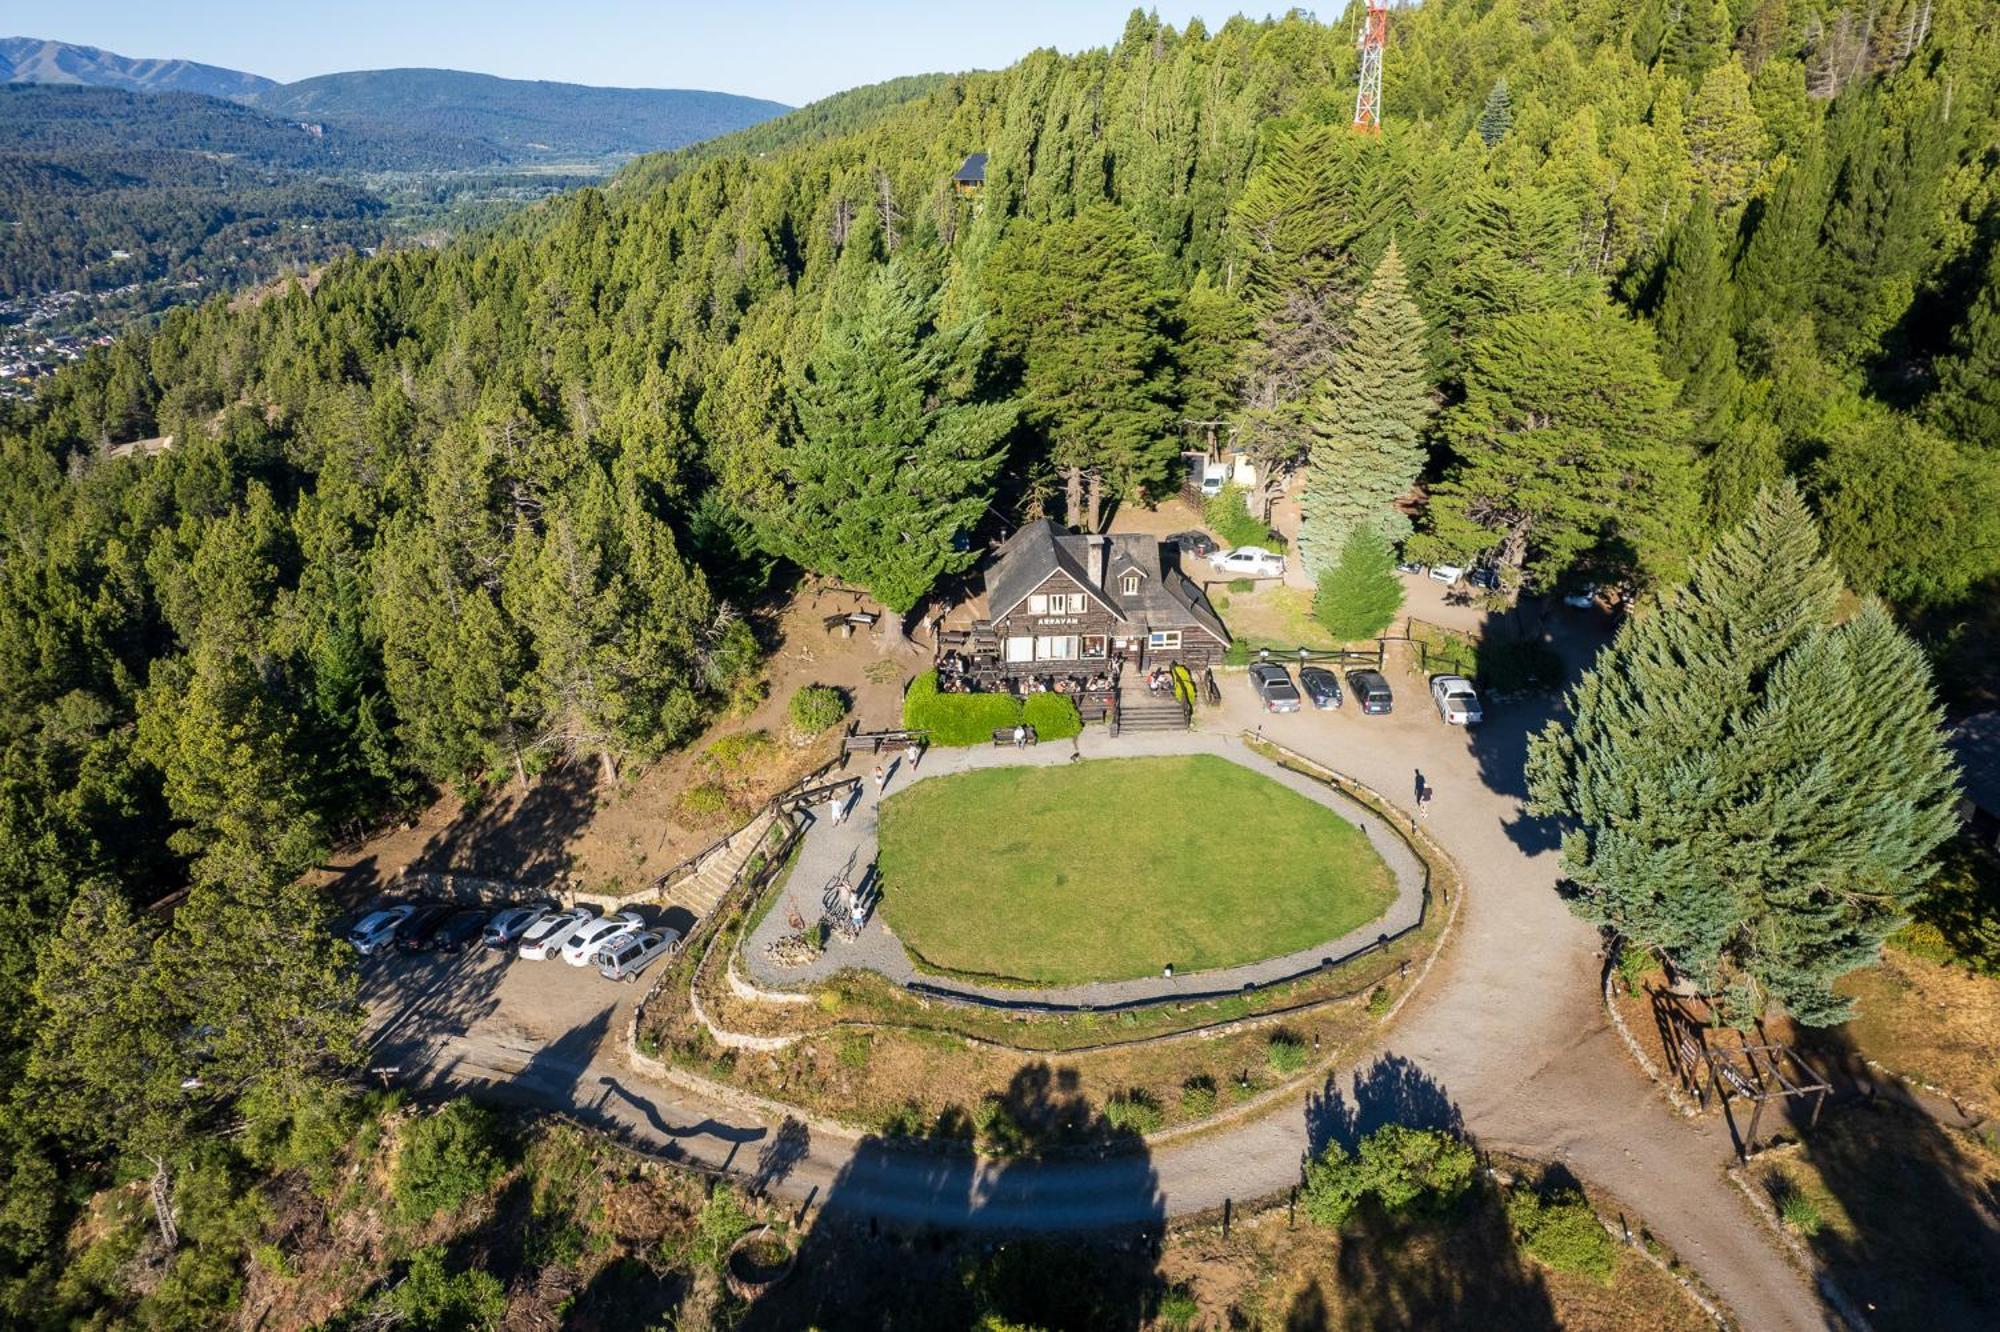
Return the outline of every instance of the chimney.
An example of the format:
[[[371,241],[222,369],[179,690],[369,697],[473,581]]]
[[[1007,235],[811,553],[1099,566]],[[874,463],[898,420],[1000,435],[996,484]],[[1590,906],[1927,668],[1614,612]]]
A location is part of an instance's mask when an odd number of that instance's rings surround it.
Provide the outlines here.
[[[1086,539],[1087,550],[1086,571],[1092,583],[1101,590],[1104,586],[1109,560],[1109,538],[1104,535],[1089,535]]]

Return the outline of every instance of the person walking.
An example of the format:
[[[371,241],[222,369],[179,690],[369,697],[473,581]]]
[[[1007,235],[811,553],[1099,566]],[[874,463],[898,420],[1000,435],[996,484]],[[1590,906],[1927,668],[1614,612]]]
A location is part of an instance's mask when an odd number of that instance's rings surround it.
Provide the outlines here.
[[[1427,820],[1435,789],[1427,783],[1421,789],[1418,795],[1417,803],[1420,816]]]
[[[884,789],[886,782],[886,774],[883,765],[877,764],[873,771],[873,781],[879,795]]]
[[[844,802],[840,793],[836,792],[829,799],[829,825],[838,827],[842,820]]]

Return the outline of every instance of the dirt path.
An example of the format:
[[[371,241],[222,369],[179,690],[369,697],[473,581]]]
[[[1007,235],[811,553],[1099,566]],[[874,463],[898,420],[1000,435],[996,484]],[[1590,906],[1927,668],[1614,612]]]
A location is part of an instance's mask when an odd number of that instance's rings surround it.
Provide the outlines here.
[[[740,1171],[783,1195],[893,1221],[1045,1229],[1151,1221],[1278,1193],[1295,1183],[1318,1114],[1365,1101],[1359,1070],[1396,1067],[1432,1113],[1446,1112],[1484,1143],[1566,1163],[1580,1176],[1643,1209],[1645,1226],[1676,1250],[1751,1329],[1816,1329],[1836,1325],[1723,1175],[1730,1146],[1716,1130],[1677,1119],[1626,1057],[1601,1010],[1596,932],[1567,912],[1556,893],[1557,856],[1547,833],[1518,810],[1524,737],[1543,714],[1524,705],[1491,707],[1489,724],[1469,734],[1440,726],[1414,680],[1398,677],[1399,713],[1387,719],[1342,713],[1269,718],[1252,708],[1242,679],[1225,679],[1225,705],[1208,725],[1225,732],[1254,727],[1411,808],[1417,771],[1435,791],[1429,829],[1457,860],[1469,886],[1455,951],[1383,1045],[1318,1096],[1239,1128],[1164,1148],[1151,1157],[1045,1163],[972,1162],[770,1122],[744,1108],[636,1079],[621,1059],[624,1005],[606,1009],[577,1032],[543,1044],[457,1023],[399,1033],[393,1057],[405,1077],[488,1085],[496,1094],[564,1108],[689,1159]],[[1084,751],[1115,754],[1118,744],[1091,733]]]

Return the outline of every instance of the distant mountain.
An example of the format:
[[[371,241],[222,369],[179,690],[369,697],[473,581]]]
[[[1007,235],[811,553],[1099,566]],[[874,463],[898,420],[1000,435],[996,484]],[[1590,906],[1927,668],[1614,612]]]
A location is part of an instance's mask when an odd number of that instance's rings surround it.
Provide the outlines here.
[[[450,70],[404,69],[335,73],[284,85],[259,76],[180,60],[133,59],[94,48],[32,38],[0,38],[0,82],[85,85],[137,92],[191,92],[232,99],[284,120],[347,129],[390,149],[396,165],[421,170],[629,156],[673,149],[752,126],[792,110],[781,103],[713,91],[605,88],[564,83],[516,80]]]
[[[491,145],[508,161],[614,156],[672,149],[769,120],[792,109],[778,102],[707,91],[604,88],[553,82],[512,80],[486,75],[435,69],[397,69],[332,74],[263,89],[243,101],[288,119],[372,127],[377,132],[400,131],[451,142]]]
[[[0,38],[0,82],[85,85],[148,92],[188,92],[220,97],[245,97],[276,86],[274,81],[253,74],[177,59],[134,59],[92,47],[32,38]]]

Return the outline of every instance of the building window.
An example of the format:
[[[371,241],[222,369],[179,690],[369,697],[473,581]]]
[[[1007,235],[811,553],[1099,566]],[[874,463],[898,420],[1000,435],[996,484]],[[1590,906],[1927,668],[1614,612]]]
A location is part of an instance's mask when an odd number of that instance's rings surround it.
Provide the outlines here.
[[[1076,660],[1078,639],[1074,636],[1040,636],[1035,639],[1034,652],[1035,660]]]
[[[1035,640],[1030,636],[1010,636],[1005,641],[1005,660],[1010,663],[1031,661],[1034,657]]]
[[[1122,594],[1129,596],[1138,594],[1140,584],[1140,575],[1136,573],[1127,573],[1121,583]]]
[[[1050,613],[1049,605],[1051,598],[1041,594],[1036,594],[1029,597],[1029,610],[1031,615],[1042,616]]]
[[[1151,631],[1149,638],[1149,648],[1156,650],[1177,650],[1181,647],[1182,637],[1181,631],[1173,630]]]
[[[1088,660],[1102,660],[1108,656],[1108,637],[1102,635],[1084,636],[1081,640],[1082,658]]]

